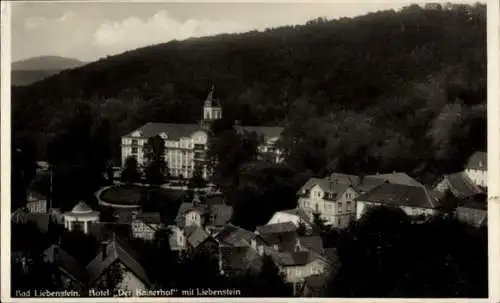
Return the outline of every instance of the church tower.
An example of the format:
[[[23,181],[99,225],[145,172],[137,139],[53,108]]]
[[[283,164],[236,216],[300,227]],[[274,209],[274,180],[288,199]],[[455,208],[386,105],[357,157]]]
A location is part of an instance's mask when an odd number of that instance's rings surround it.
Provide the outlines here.
[[[213,85],[211,89],[212,90],[210,90],[206,99],[203,106],[203,112],[202,127],[207,128],[208,128],[213,121],[217,120],[222,118],[222,109],[217,98],[216,98],[214,93],[215,89]]]

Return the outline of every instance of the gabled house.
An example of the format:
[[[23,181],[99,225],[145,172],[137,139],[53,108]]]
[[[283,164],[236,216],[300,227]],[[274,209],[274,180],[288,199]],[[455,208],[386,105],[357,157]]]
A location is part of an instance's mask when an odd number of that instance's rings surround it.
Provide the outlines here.
[[[355,218],[355,204],[354,199],[359,195],[353,187],[351,182],[347,182],[342,177],[340,180],[331,178],[322,179],[312,178],[298,191],[298,208],[304,210],[312,222],[315,212],[324,220],[326,225],[330,225],[337,228],[344,228],[348,226],[351,221]]]
[[[436,214],[440,205],[440,200],[441,196],[431,191],[424,187],[398,184],[383,183],[369,192],[358,197],[356,207],[356,218],[359,219],[369,207],[378,206],[382,206],[397,207],[404,211],[408,216],[432,215]]]
[[[156,212],[142,212],[138,213],[132,221],[132,234],[134,238],[140,238],[146,240],[153,240],[154,238],[155,232],[159,230],[162,226],[161,218],[160,213]]]
[[[88,280],[88,276],[85,267],[80,264],[77,260],[67,253],[57,244],[53,244],[43,252],[43,257],[45,262],[52,264],[59,274],[61,280],[63,289],[85,290]]]
[[[485,194],[473,197],[466,199],[466,200],[457,207],[455,211],[457,219],[472,226],[477,227],[487,226],[487,200]]]
[[[202,226],[212,226],[214,227],[226,225],[230,220],[232,215],[232,208],[230,205],[222,204],[203,204],[196,193],[191,203],[182,203],[179,208],[175,221],[176,225],[181,229],[187,226],[193,225]],[[210,222],[204,222],[206,217]]]
[[[218,242],[220,263],[222,273],[227,274],[231,274],[240,271],[251,270],[258,271],[261,266],[261,257],[264,252],[264,248],[266,244],[264,239],[259,235],[236,226],[229,224],[225,228],[214,235],[214,239]]]
[[[469,158],[464,168],[465,173],[472,181],[476,185],[484,188],[488,188],[487,177],[487,153],[478,151],[472,154]]]
[[[119,268],[122,273],[122,278],[119,284],[120,289],[128,291],[134,295],[135,295],[137,289],[146,290],[150,288],[151,284],[145,270],[137,260],[136,253],[127,245],[122,241],[115,237],[113,237],[111,241],[102,243],[100,252],[87,266],[88,278],[88,286],[90,289],[97,288],[102,285],[106,285],[106,274],[113,270],[115,268]]]
[[[464,198],[468,198],[485,192],[481,188],[474,183],[465,172],[459,172],[457,173],[445,175],[439,183],[435,185],[434,190],[441,192],[445,192],[449,190],[454,196],[460,199]]]
[[[265,244],[267,244],[266,247],[271,248],[276,251],[291,251],[295,250],[298,235],[297,233],[298,227],[291,222],[282,222],[284,223],[267,224],[269,225],[258,226],[255,233],[259,235],[263,239]]]
[[[278,252],[268,249],[267,252],[271,257],[275,263],[285,275],[285,281],[289,283],[301,283],[308,277],[315,275],[320,275],[327,274],[329,267],[328,261],[323,257],[310,250],[306,251]]]

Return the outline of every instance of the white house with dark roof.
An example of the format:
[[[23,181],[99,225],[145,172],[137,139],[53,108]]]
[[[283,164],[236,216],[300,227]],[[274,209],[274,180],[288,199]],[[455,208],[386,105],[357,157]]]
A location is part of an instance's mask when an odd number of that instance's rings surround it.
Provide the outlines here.
[[[485,188],[487,188],[487,152],[478,152],[473,153],[469,159],[464,169],[464,173],[472,180],[475,185]]]
[[[135,156],[140,166],[145,165],[145,157],[143,149],[147,142],[148,138],[158,135],[162,137],[165,141],[165,159],[168,165],[169,175],[174,176],[188,178],[192,177],[196,167],[201,167],[205,178],[208,176],[207,167],[205,163],[205,154],[207,149],[208,137],[208,131],[212,122],[222,118],[222,108],[218,100],[214,95],[214,88],[212,87],[203,105],[203,113],[201,121],[197,124],[148,123],[137,129],[123,136],[121,141],[122,167],[125,163],[126,159],[130,156]],[[260,153],[271,153],[277,162],[281,159],[281,152],[275,148],[274,144],[280,136],[283,129],[282,127],[247,126],[236,125],[235,128],[237,132],[255,132],[263,138],[263,142],[259,149]]]
[[[84,202],[80,202],[69,212],[67,212],[62,215],[64,219],[64,224],[65,228],[71,231],[77,228],[81,229],[85,234],[89,233],[90,229],[90,225],[99,221],[99,212],[93,210]]]
[[[483,189],[476,185],[474,181],[464,172],[455,173],[446,175],[434,186],[434,190],[442,192],[450,191],[455,197],[460,198],[465,198],[472,197],[478,194],[484,193]]]
[[[326,225],[330,225],[337,228],[344,228],[348,226],[351,221],[355,218],[355,203],[354,201],[358,194],[354,188],[356,182],[353,183],[345,181],[350,179],[332,177],[323,179],[316,178],[312,178],[305,183],[298,192],[298,208],[304,210],[312,222],[315,213],[320,214],[320,217],[324,220]]]
[[[439,206],[441,195],[422,186],[415,186],[399,184],[383,183],[367,193],[356,198],[356,219],[361,218],[368,208],[376,206],[382,206],[397,207],[404,211],[408,216],[433,215],[437,213]]]
[[[364,194],[384,183],[405,185],[412,186],[423,187],[425,186],[407,174],[403,172],[392,172],[394,173],[381,174],[367,175],[360,179],[360,182],[355,188],[358,194]]]

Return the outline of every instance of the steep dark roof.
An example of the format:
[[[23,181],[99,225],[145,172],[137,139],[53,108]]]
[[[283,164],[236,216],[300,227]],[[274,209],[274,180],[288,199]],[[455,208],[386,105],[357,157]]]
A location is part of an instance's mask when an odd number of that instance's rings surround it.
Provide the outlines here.
[[[31,200],[31,199],[36,200],[43,200],[41,201],[47,200],[47,197],[44,195],[34,190],[31,190],[28,195],[28,199]]]
[[[55,243],[45,250],[43,254],[46,261],[55,264],[74,280],[81,284],[85,284],[88,278],[86,270],[78,261],[57,245]]]
[[[476,151],[478,152],[474,152],[469,158],[468,161],[465,166],[466,169],[482,170],[485,171],[487,170],[487,154],[486,152]]]
[[[168,137],[168,140],[177,140],[182,137],[190,137],[195,131],[201,130],[200,125],[196,124],[187,124],[165,123],[149,122],[139,128],[128,134],[125,136],[131,136],[132,132],[138,131],[142,133],[141,137],[148,138],[158,135],[162,133],[166,133]]]
[[[187,239],[187,240],[191,246],[195,248],[209,237],[209,235],[203,228],[199,227],[197,227],[192,231]]]
[[[324,252],[323,244],[322,240],[320,236],[300,236],[302,237],[298,237],[298,238],[300,245],[307,249],[311,250],[318,254],[322,255],[326,252]]]
[[[473,209],[482,210],[486,211],[488,202],[487,203],[486,195],[483,200],[482,197],[478,197],[481,195],[476,195],[476,196],[463,200],[458,207],[463,208],[468,208]]]
[[[251,247],[251,242],[256,236],[255,234],[249,231],[234,225],[229,224],[221,231],[214,237],[220,243],[224,245],[235,247]]]
[[[196,124],[185,124],[165,123],[149,122],[144,125],[138,129],[134,130],[125,136],[131,136],[132,132],[139,131],[142,133],[141,137],[147,138],[152,137],[158,135],[162,133],[166,133],[168,137],[168,140],[177,140],[183,137],[189,137],[195,132],[201,130],[200,125]],[[235,127],[236,131],[241,132],[245,131],[250,132],[255,132],[258,134],[262,134],[267,139],[276,137],[280,136],[284,128],[280,127],[268,126],[244,126],[236,125]]]
[[[335,180],[339,183],[343,183],[351,186],[353,187],[358,186],[361,180],[359,176],[349,174],[337,173],[333,173],[326,179]]]
[[[395,172],[388,174],[383,174],[369,175],[364,177],[359,184],[356,189],[359,192],[367,192],[384,183],[404,185],[420,187],[425,186],[419,182],[405,173],[403,172]]]
[[[462,198],[470,197],[480,193],[483,193],[482,189],[475,185],[465,173],[459,172],[460,173],[451,174],[444,177],[449,181],[450,189],[457,197]]]
[[[136,253],[122,241],[117,238],[115,238],[106,245],[107,256],[103,261],[102,251],[87,265],[87,269],[89,276],[89,281],[90,286],[94,282],[116,261],[120,262],[140,279],[145,284],[148,286],[151,284],[144,269],[137,260]]]
[[[360,201],[378,203],[397,206],[406,206],[424,208],[436,208],[439,201],[432,195],[430,195],[428,190],[424,187],[419,187],[406,185],[385,183],[365,194],[360,196],[355,200]]]

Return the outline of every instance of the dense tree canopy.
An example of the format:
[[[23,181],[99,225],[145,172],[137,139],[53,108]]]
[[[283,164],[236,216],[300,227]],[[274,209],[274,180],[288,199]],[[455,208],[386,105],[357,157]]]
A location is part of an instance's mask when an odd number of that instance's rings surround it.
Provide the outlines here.
[[[464,297],[476,298],[487,296],[487,231],[483,229],[478,230],[458,222],[453,216],[437,216],[424,223],[414,223],[401,210],[381,207],[369,210],[360,221],[341,233],[338,244],[340,267],[332,276],[329,286],[329,296],[342,297]]]

